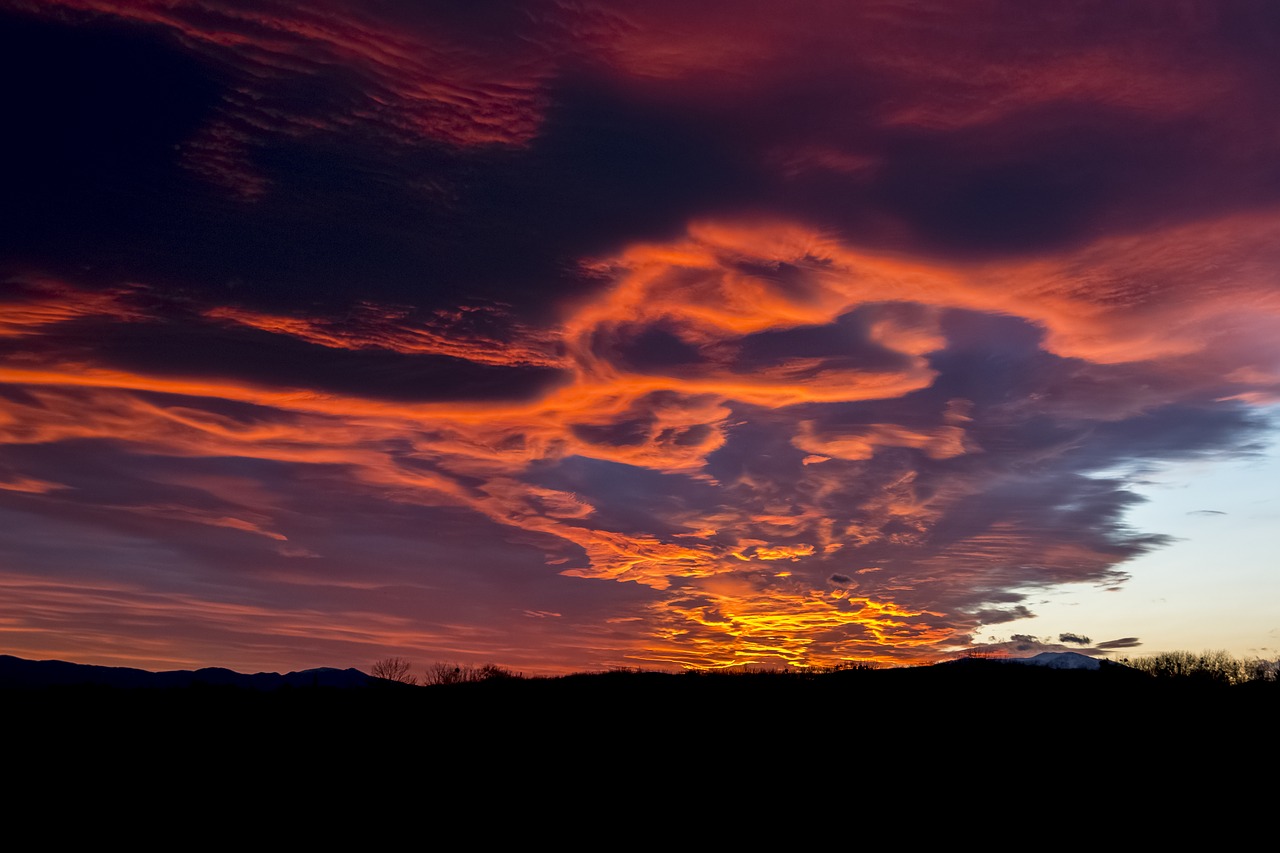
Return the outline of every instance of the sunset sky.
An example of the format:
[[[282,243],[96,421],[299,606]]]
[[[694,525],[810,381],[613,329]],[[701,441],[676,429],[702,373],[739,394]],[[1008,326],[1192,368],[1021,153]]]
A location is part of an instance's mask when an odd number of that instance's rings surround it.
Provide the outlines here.
[[[0,266],[0,654],[156,669],[222,666],[248,672],[358,666],[392,655],[550,675],[593,670],[920,664],[978,650],[1022,656],[1055,649],[1118,658],[1178,650],[1280,655],[1280,453],[1274,450],[1280,398],[1280,5],[1268,0],[1107,1],[497,0],[0,0],[5,139]]]

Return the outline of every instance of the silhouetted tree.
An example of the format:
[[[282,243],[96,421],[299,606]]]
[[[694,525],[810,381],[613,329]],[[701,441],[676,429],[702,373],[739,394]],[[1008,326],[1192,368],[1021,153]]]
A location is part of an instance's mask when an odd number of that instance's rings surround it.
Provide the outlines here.
[[[468,680],[466,671],[461,665],[441,662],[436,662],[427,667],[425,683],[429,685],[440,685],[461,683]]]
[[[1198,654],[1183,650],[1176,650],[1131,659],[1126,658],[1122,662],[1155,678],[1209,684],[1232,685],[1267,680],[1272,671],[1270,662],[1257,660],[1237,659],[1224,650],[1205,651]]]
[[[424,684],[429,685],[442,685],[480,682],[498,679],[512,679],[522,677],[510,669],[494,664],[475,666],[438,662],[427,667]]]
[[[371,674],[375,677],[390,681],[411,685],[417,685],[417,678],[410,674],[411,664],[407,659],[397,656],[393,656],[377,660],[372,667]]]

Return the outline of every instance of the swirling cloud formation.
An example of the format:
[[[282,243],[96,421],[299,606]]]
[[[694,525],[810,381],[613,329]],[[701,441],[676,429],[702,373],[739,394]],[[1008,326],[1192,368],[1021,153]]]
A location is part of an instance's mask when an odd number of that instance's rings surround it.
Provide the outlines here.
[[[554,673],[615,666],[707,668],[927,662],[972,647],[982,629],[1031,615],[1030,594],[1064,585],[1123,586],[1129,561],[1170,541],[1126,523],[1136,477],[1160,461],[1256,451],[1280,385],[1274,328],[1280,319],[1280,135],[1273,123],[1280,21],[1266,4],[1060,4],[1051,9],[985,2],[764,5],[591,2],[485,4],[485,15],[446,3],[10,1],[1,3],[10,67],[31,84],[14,109],[23,150],[8,166],[19,220],[5,230],[0,318],[0,623],[15,654],[164,667],[213,663],[253,670],[364,664],[385,652]]]

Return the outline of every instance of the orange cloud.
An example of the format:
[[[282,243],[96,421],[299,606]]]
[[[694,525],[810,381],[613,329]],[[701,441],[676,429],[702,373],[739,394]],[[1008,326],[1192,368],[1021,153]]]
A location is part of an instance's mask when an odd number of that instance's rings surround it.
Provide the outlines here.
[[[91,439],[153,458],[257,460],[324,471],[344,492],[398,505],[461,509],[537,546],[564,577],[635,582],[655,596],[645,607],[649,635],[619,643],[619,653],[656,663],[711,667],[751,664],[820,665],[848,658],[922,661],[978,623],[973,596],[1022,584],[1030,555],[1054,567],[1045,583],[1109,576],[1120,557],[1091,543],[1070,544],[1003,520],[928,550],[938,522],[989,484],[979,472],[946,474],[926,483],[914,461],[876,461],[889,451],[911,451],[930,464],[958,462],[985,453],[973,435],[973,401],[952,397],[909,423],[885,417],[854,425],[827,425],[812,404],[888,401],[930,389],[938,375],[929,359],[949,345],[943,313],[951,308],[1017,316],[1044,329],[1044,350],[1101,368],[1141,361],[1153,375],[1177,372],[1192,354],[1252,391],[1275,375],[1241,336],[1261,342],[1279,306],[1266,282],[1275,224],[1258,215],[1106,240],[1051,257],[976,265],[915,261],[869,252],[792,223],[702,222],[670,243],[637,245],[591,264],[608,282],[543,329],[517,329],[513,347],[469,324],[465,310],[416,322],[400,310],[361,305],[350,323],[211,305],[197,320],[248,327],[338,351],[377,348],[405,354],[441,354],[485,364],[557,366],[565,381],[530,399],[416,403],[269,385],[238,378],[189,377],[113,367],[90,349],[71,355],[32,347],[10,353],[0,365],[0,383],[21,390],[0,409],[0,441],[11,450]],[[102,505],[99,510],[249,533],[305,555],[323,551],[280,530],[272,496],[233,481],[174,474],[166,484],[198,490],[204,502],[191,506],[174,499]],[[572,459],[597,460],[672,479],[708,490],[705,503],[688,497],[647,513],[646,524],[616,520],[616,508],[540,474]],[[31,289],[4,314],[4,336],[25,339],[64,322],[145,323],[153,320],[118,294],[84,298],[49,285]],[[735,431],[764,417],[794,455],[747,464],[727,478],[712,474],[714,457],[732,447]],[[840,339],[877,355],[870,367],[838,350],[801,356],[768,347],[770,336],[833,328],[854,314],[864,321]],[[921,555],[910,572],[875,558],[880,570],[835,590],[805,580],[806,570],[866,572],[862,548]],[[626,342],[655,329],[686,348],[686,362],[638,363],[626,354]],[[18,468],[0,486],[14,494],[63,499],[54,480]],[[786,561],[790,572],[759,574],[763,563]],[[949,610],[919,605],[931,597],[952,603]]]
[[[936,660],[937,648],[958,637],[953,629],[934,626],[931,614],[902,607],[887,599],[843,598],[837,594],[803,588],[799,585],[759,584],[743,576],[718,576],[697,586],[696,594],[654,604],[649,615],[661,626],[648,660],[695,669],[718,669],[748,666],[830,666],[853,659],[902,665]],[[857,638],[830,645],[815,643],[815,636],[847,633],[852,629]]]
[[[404,354],[443,355],[482,364],[509,366],[530,365],[548,367],[560,367],[563,361],[555,352],[555,340],[540,338],[536,332],[503,321],[499,308],[460,308],[450,312],[438,311],[425,323],[410,321],[409,310],[359,303],[350,315],[340,318],[323,318],[272,314],[225,306],[215,306],[204,311],[204,317],[299,339],[325,347],[350,350],[381,349]],[[487,333],[478,329],[471,318],[479,316],[482,320],[495,320],[502,325],[499,330]]]
[[[758,546],[754,548],[753,555],[756,559],[768,561],[781,560],[790,560],[794,561],[813,554],[815,550],[814,546],[806,543],[794,546],[788,546],[770,547]]]
[[[7,282],[12,290],[0,297],[0,337],[18,337],[39,334],[49,327],[83,318],[108,316],[119,323],[144,319],[145,313],[130,304],[130,298],[135,289],[126,288],[98,291],[89,291],[75,288],[54,280],[35,278]]]
[[[833,457],[851,460],[871,459],[878,447],[912,447],[922,450],[931,458],[944,459],[970,452],[973,448],[971,442],[967,445],[964,431],[957,426],[941,426],[926,430],[916,430],[893,424],[871,424],[855,432],[848,432],[838,435],[817,435],[812,421],[804,421],[799,424],[800,432],[791,442],[798,448],[811,454],[827,458]]]
[[[61,484],[25,476],[10,474],[0,474],[0,490],[15,492],[21,492],[33,494],[46,494],[66,487]]]

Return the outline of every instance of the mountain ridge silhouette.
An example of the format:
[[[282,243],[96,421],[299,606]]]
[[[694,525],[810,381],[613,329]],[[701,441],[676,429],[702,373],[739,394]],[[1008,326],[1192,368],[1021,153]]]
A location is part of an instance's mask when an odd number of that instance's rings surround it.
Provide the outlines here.
[[[138,668],[75,663],[56,659],[34,660],[0,653],[0,688],[27,687],[97,687],[171,689],[198,687],[229,687],[268,691],[289,687],[361,688],[386,685],[390,683],[355,668],[319,667],[285,673],[271,672],[245,673],[222,667],[203,667],[198,669],[153,671]],[[1076,653],[1044,653],[1028,658],[999,658],[991,660],[1001,663],[1017,663],[1055,669],[1097,669],[1104,664],[1117,665]],[[942,663],[942,667],[970,662],[967,657]]]
[[[243,673],[220,667],[206,667],[193,670],[150,671],[138,668],[82,664],[58,660],[33,660],[0,654],[0,688],[88,687],[175,689],[198,687],[229,687],[263,691],[308,687],[339,688],[362,688],[378,685],[384,682],[355,668],[342,669],[323,667],[285,673],[271,672]]]

